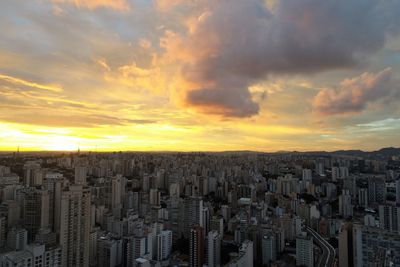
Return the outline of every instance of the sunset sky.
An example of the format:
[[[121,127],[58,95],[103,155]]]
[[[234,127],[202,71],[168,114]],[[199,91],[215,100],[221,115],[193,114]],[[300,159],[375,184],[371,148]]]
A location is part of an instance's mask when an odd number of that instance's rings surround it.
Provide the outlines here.
[[[151,151],[155,150],[192,151],[252,150],[262,151],[299,150],[379,149],[386,146],[400,146],[400,0],[119,0],[13,0],[0,2],[0,150],[53,150],[72,150],[113,151],[126,150]]]

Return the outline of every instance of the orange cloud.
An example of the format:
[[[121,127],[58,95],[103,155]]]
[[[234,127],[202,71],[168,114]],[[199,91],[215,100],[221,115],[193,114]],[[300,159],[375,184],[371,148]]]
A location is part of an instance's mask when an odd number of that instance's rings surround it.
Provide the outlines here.
[[[342,114],[346,113],[359,112],[363,111],[366,107],[368,103],[380,100],[391,96],[392,92],[396,86],[394,86],[391,80],[391,76],[392,72],[390,67],[376,74],[365,72],[359,76],[341,81],[339,88],[327,88],[320,91],[315,97],[313,101],[313,108],[319,113],[327,115]]]
[[[51,0],[52,2],[57,3],[63,3],[72,4],[79,8],[95,9],[101,7],[111,8],[120,11],[126,11],[130,10],[130,6],[128,2],[125,0]]]
[[[46,85],[28,81],[18,78],[2,74],[0,74],[0,80],[4,80],[11,83],[20,85],[27,86],[39,89],[51,91],[55,92],[59,92],[63,91],[62,87],[58,85]]]
[[[174,7],[183,3],[185,2],[182,0],[157,0],[156,3],[156,5],[158,9],[163,11],[167,11]]]

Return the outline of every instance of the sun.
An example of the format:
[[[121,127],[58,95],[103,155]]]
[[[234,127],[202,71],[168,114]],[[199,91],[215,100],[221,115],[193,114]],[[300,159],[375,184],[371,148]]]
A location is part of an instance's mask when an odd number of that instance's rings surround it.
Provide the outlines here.
[[[79,144],[73,137],[69,136],[53,136],[49,138],[49,139],[44,145],[43,143],[43,147],[45,150],[58,151],[73,151],[78,149],[79,148]]]

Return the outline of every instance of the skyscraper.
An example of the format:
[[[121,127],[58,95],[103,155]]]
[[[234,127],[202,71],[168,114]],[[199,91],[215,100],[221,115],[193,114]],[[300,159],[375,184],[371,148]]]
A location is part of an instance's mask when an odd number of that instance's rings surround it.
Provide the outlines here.
[[[24,228],[28,231],[28,239],[31,243],[33,241],[39,229],[48,227],[49,223],[49,195],[47,190],[36,188],[31,187],[24,190],[23,195],[23,224]]]
[[[208,262],[208,267],[215,267],[220,266],[221,260],[221,239],[220,235],[217,231],[213,230],[215,231],[210,231],[208,234],[208,244],[207,248],[208,252],[207,254]]]
[[[344,267],[350,267],[354,266],[353,249],[353,226],[351,222],[347,222],[342,226],[341,231],[339,234],[339,266]]]
[[[86,185],[87,172],[87,168],[86,166],[78,165],[76,167],[75,165],[75,170],[74,183],[80,185]]]
[[[189,266],[192,267],[202,267],[204,262],[204,231],[202,227],[198,225],[195,226],[190,229],[190,245]]]
[[[353,214],[353,206],[351,203],[351,196],[349,190],[342,190],[342,195],[339,196],[339,214],[343,216],[345,218],[351,217]]]
[[[201,198],[197,197],[189,197],[185,199],[184,204],[184,233],[185,237],[189,237],[190,232],[192,227],[196,225],[198,225],[202,226],[203,224],[203,201]]]
[[[396,232],[400,233],[400,207],[387,205],[379,205],[379,224],[381,228],[392,232]]]
[[[81,185],[71,185],[68,190],[62,192],[61,201],[61,210],[60,214],[61,218],[60,223],[60,244],[62,248],[62,266],[65,267],[69,266],[84,267],[89,266],[89,253],[90,221],[90,209],[91,205],[90,200],[90,190],[82,187]]]
[[[262,261],[263,265],[267,266],[271,266],[271,263],[276,260],[277,254],[277,250],[275,237],[274,233],[271,231],[267,233],[262,237]]]
[[[309,267],[313,267],[314,265],[313,243],[313,238],[309,236],[298,236],[296,239],[296,265],[303,265]]]
[[[172,250],[172,231],[168,230],[163,230],[165,231],[161,231],[161,233],[157,235],[157,254],[156,256],[158,261],[166,260],[169,257]]]

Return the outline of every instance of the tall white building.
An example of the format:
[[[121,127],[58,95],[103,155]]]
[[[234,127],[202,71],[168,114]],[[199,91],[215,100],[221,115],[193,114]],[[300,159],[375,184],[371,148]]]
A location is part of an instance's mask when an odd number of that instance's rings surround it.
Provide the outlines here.
[[[162,261],[168,259],[172,251],[172,231],[168,230],[163,230],[165,231],[161,231],[160,234],[157,235],[157,259],[158,261]]]
[[[207,254],[208,262],[208,267],[216,267],[220,266],[221,262],[221,239],[220,235],[217,231],[213,230],[215,231],[210,231],[208,234],[208,250]]]
[[[89,248],[91,203],[90,194],[90,190],[78,185],[71,185],[68,190],[62,192],[61,200],[60,225],[60,244],[62,248],[62,266],[65,267],[69,266],[84,267],[89,266]]]

